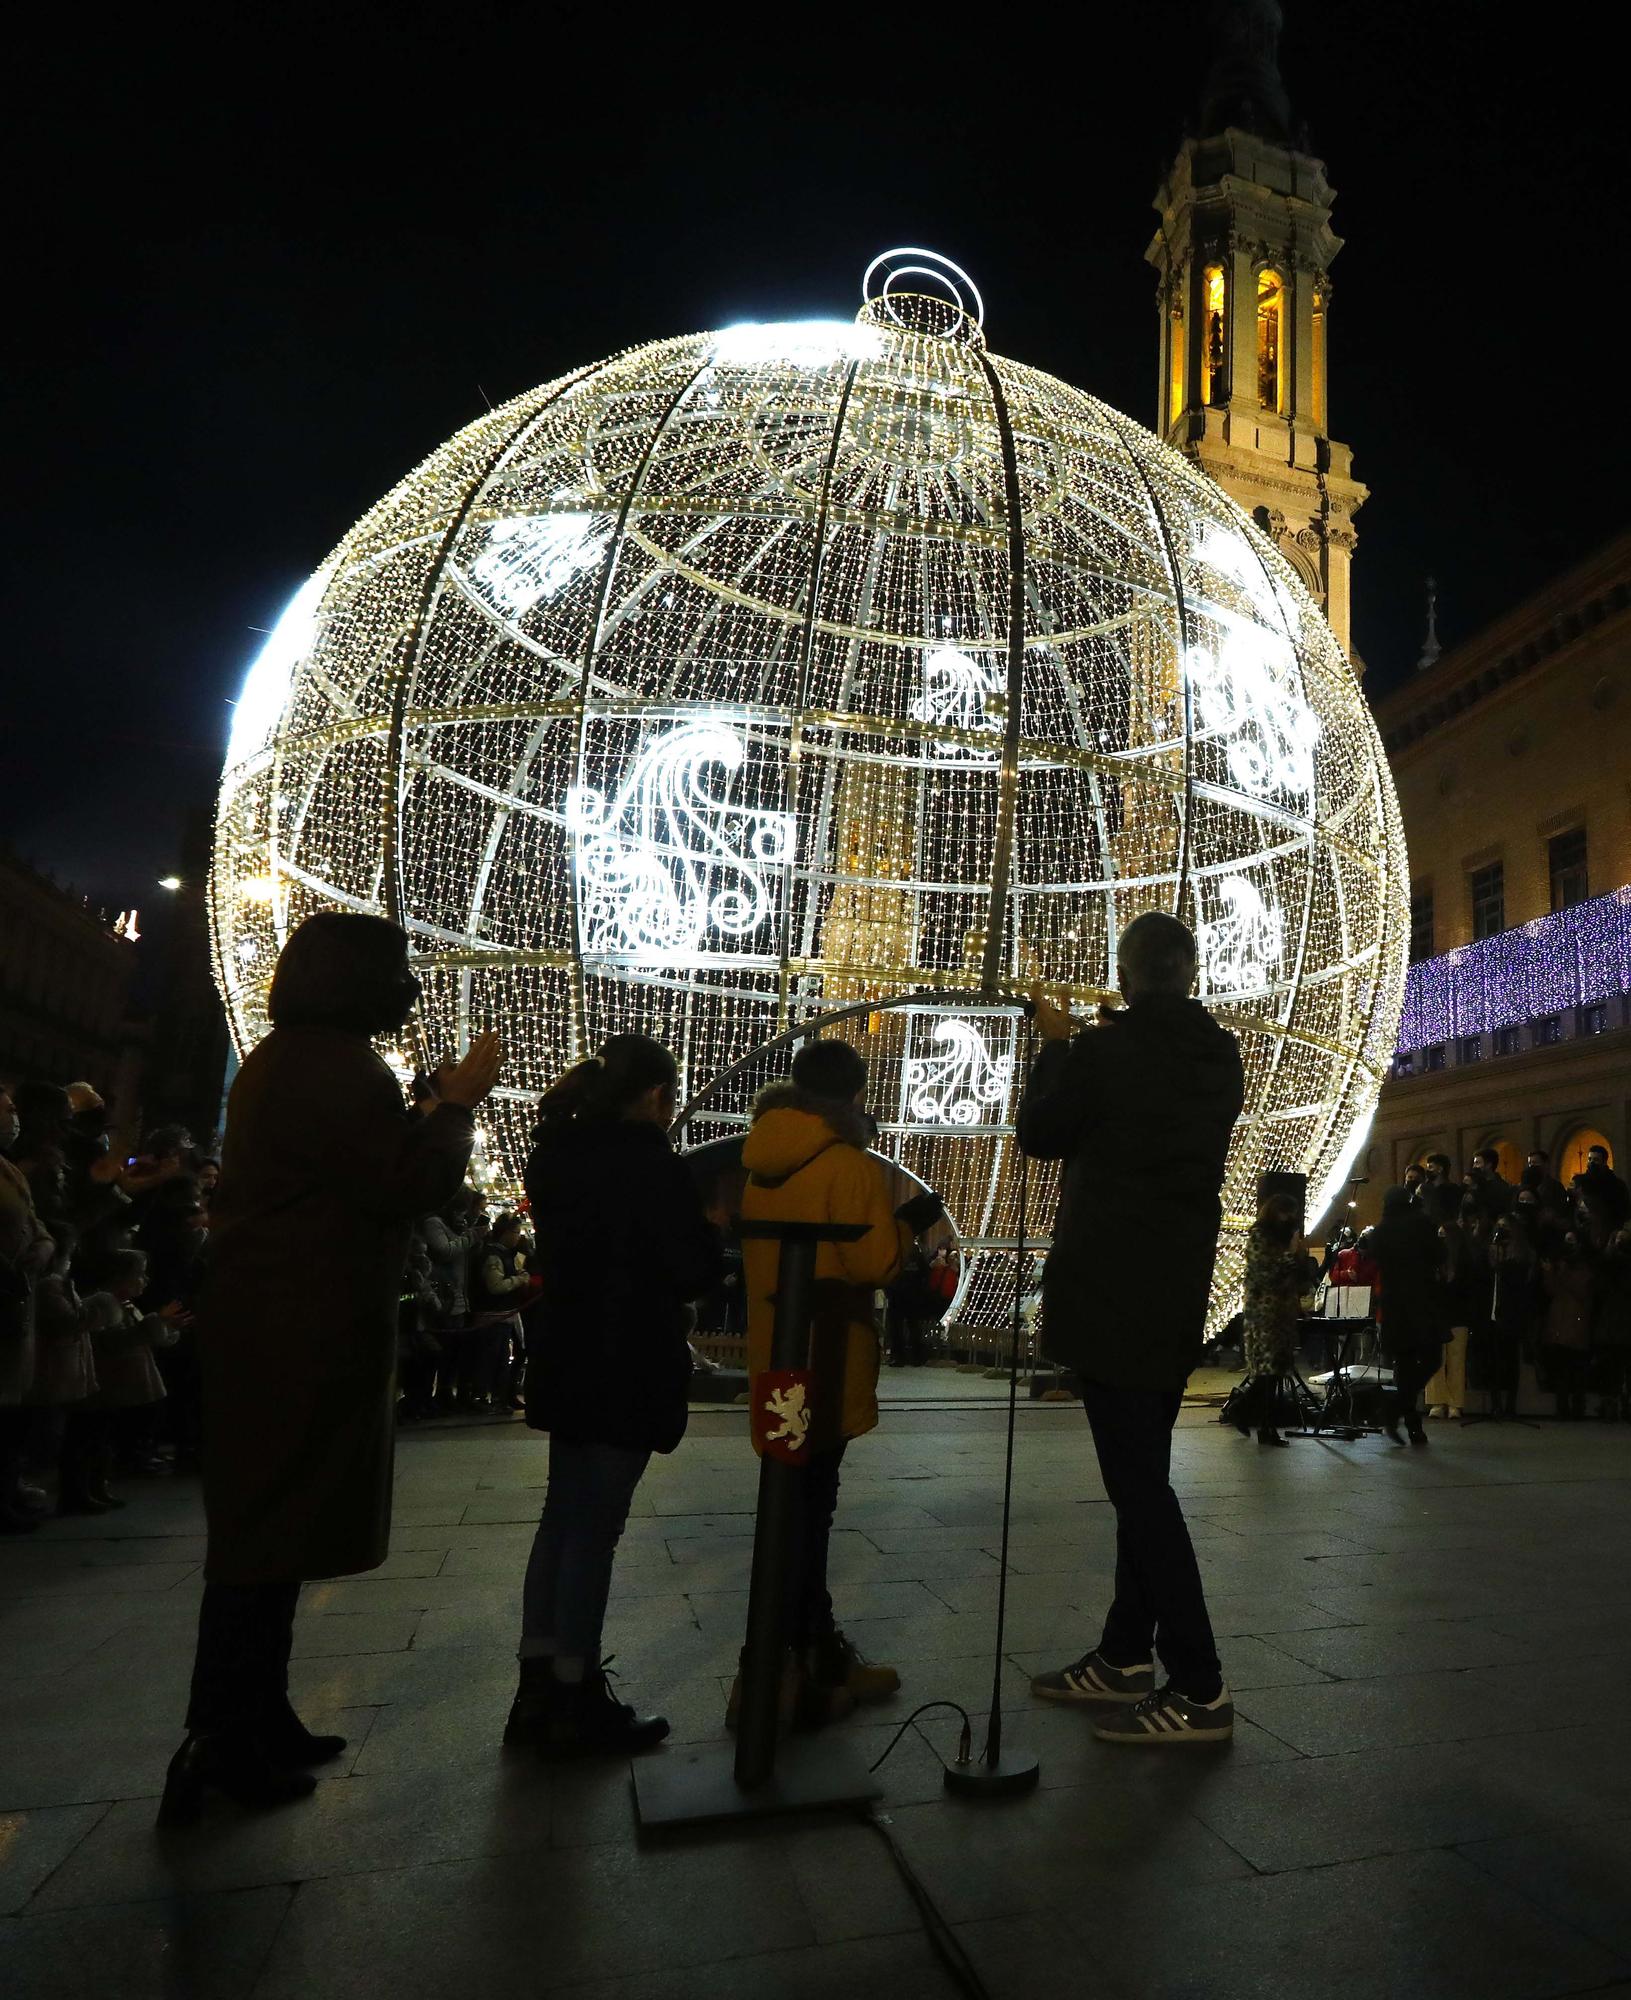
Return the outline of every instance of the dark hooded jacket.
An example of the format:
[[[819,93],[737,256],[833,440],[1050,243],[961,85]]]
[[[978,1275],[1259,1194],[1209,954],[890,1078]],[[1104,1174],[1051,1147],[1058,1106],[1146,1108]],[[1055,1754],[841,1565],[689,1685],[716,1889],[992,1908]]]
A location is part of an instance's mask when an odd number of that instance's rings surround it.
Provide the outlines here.
[[[204,1490],[209,1530],[206,1575],[214,1581],[249,1585],[348,1574],[376,1567],[387,1555],[392,1487],[398,1298],[414,1220],[449,1200],[463,1179],[473,1140],[472,1114],[451,1104],[411,1117],[395,1079],[368,1037],[401,1024],[415,995],[401,930],[378,919],[326,913],[301,925],[280,959],[271,994],[273,1029],[247,1056],[229,1095],[220,1181],[211,1204],[211,1251],[197,1311],[204,1404]]]
[[[1180,1391],[1200,1354],[1221,1220],[1220,1194],[1233,1127],[1244,1102],[1243,1068],[1237,1041],[1195,999],[1149,995],[1068,1040],[1047,1043],[1033,1066],[1017,1116],[1019,1142],[1031,1157],[1064,1161],[1063,1185],[1044,1277],[1043,1348],[1048,1357],[1107,1387]]]
[[[1380,1276],[1379,1334],[1384,1353],[1391,1357],[1410,1355],[1431,1358],[1450,1338],[1449,1296],[1442,1280],[1444,1249],[1437,1227],[1404,1187],[1394,1187],[1384,1195],[1382,1219],[1369,1234],[1369,1247]]]
[[[645,1121],[582,1117],[547,1121],[537,1128],[524,1176],[535,1234],[534,1270],[544,1279],[538,1301],[529,1314],[527,1422],[563,1440],[671,1453],[686,1431],[691,1362],[684,1306],[717,1285],[724,1269],[719,1233],[707,1220],[697,1185],[659,1127]]]

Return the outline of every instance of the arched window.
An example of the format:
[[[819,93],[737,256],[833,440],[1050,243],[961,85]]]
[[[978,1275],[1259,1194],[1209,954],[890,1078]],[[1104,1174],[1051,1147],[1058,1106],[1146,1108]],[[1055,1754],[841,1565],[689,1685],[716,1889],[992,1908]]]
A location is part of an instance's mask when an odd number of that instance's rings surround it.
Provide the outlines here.
[[[1284,286],[1280,275],[1272,270],[1264,270],[1258,277],[1257,310],[1257,352],[1258,400],[1265,409],[1282,414],[1286,407],[1286,351],[1284,317]]]
[[[1311,420],[1317,432],[1324,434],[1327,427],[1326,400],[1327,366],[1326,341],[1326,293],[1324,287],[1316,287],[1313,294],[1312,309],[1312,401]]]
[[[1605,1149],[1610,1167],[1614,1165],[1613,1149],[1604,1134],[1591,1126],[1582,1126],[1573,1132],[1556,1154],[1557,1164],[1555,1170],[1564,1187],[1568,1188],[1574,1176],[1586,1172],[1588,1150],[1595,1145]]]
[[[1221,402],[1225,394],[1227,375],[1226,300],[1224,271],[1220,264],[1205,267],[1203,283],[1202,348],[1202,400],[1208,405]]]

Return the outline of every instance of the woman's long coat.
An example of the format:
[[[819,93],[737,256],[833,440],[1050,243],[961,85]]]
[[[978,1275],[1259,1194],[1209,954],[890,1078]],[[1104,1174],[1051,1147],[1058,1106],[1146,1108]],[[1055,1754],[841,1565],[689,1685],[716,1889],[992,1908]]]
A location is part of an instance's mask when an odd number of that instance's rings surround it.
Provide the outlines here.
[[[213,1581],[248,1584],[357,1573],[377,1566],[387,1553],[395,1431],[394,1404],[399,1290],[414,1221],[448,1201],[464,1179],[474,1133],[470,1111],[444,1103],[426,1117],[408,1113],[393,1075],[363,1036],[337,1029],[278,1027],[247,1056],[229,1098],[220,1183],[211,1205],[211,1257],[198,1308],[204,1406],[204,1487],[209,1530],[206,1576]]]
[[[1380,1316],[1378,1326],[1381,1349],[1390,1361],[1402,1355],[1435,1361],[1451,1335],[1445,1289],[1441,1279],[1442,1246],[1436,1226],[1420,1208],[1395,1198],[1403,1191],[1391,1189],[1384,1202],[1383,1220],[1367,1235],[1367,1247],[1378,1268],[1380,1279]]]

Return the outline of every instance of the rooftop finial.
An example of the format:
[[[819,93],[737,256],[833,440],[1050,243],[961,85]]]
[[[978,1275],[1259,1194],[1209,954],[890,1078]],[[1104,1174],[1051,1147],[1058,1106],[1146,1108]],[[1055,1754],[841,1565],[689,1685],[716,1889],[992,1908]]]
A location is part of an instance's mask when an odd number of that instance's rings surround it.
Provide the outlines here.
[[[1436,628],[1436,579],[1430,575],[1425,579],[1427,603],[1427,625],[1423,646],[1415,669],[1420,672],[1430,669],[1440,657],[1442,650]]]
[[[1265,138],[1284,141],[1292,137],[1289,99],[1279,70],[1278,43],[1283,21],[1279,0],[1211,0],[1210,15],[1216,51],[1205,85],[1202,111],[1203,131],[1210,135],[1232,125]]]

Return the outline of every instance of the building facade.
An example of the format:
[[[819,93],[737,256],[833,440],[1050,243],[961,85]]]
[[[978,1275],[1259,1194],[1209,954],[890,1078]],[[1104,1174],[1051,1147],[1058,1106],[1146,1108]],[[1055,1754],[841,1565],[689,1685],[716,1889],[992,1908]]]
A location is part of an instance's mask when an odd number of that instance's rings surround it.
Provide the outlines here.
[[[140,1113],[141,1032],[130,1018],[131,989],[136,967],[135,941],[83,902],[12,855],[0,853],[0,1078],[8,1080],[91,1081],[108,1102],[121,1136],[130,1136]]]
[[[1155,200],[1160,225],[1145,254],[1157,273],[1160,350],[1156,431],[1207,471],[1257,520],[1306,584],[1351,659],[1350,570],[1356,540],[1353,521],[1368,492],[1353,476],[1351,449],[1330,436],[1327,374],[1333,262],[1342,244],[1330,227],[1334,197],[1322,163],[1297,143],[1276,61],[1280,14],[1276,0],[1246,0],[1218,14],[1219,50],[1205,89],[1200,136],[1186,139]]]
[[[1494,1143],[1513,1174],[1530,1146],[1544,1146],[1563,1180],[1583,1166],[1586,1145],[1605,1142],[1619,1171],[1631,1155],[1631,535],[1629,530],[1463,644],[1448,650],[1375,708],[1400,797],[1411,864],[1413,959],[1399,1052],[1373,1128],[1364,1211],[1425,1151],[1442,1150],[1463,1169],[1476,1148]]]

